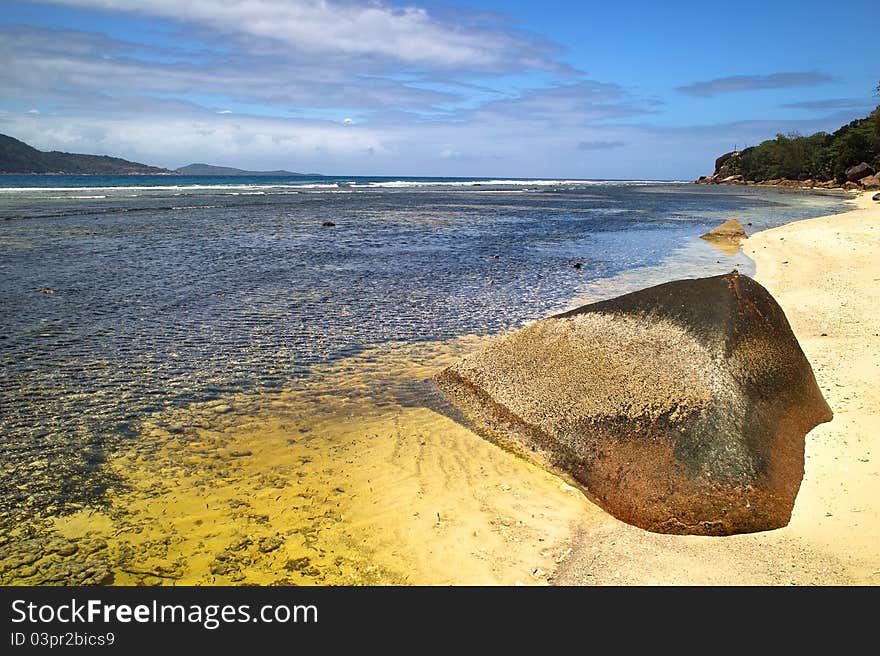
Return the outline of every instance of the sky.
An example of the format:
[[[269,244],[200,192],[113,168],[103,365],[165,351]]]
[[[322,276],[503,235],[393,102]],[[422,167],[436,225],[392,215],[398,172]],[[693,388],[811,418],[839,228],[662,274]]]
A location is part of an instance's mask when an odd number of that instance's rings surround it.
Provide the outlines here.
[[[281,169],[337,175],[508,177],[584,179],[692,179],[711,172],[714,159],[723,152],[755,144],[778,133],[828,131],[867,113],[880,102],[874,91],[880,78],[880,39],[877,35],[876,0],[849,0],[845,3],[773,1],[726,3],[629,0],[625,3],[581,1],[417,0],[410,2],[334,0],[59,0],[36,2],[3,0],[0,15],[0,131],[44,150],[107,154],[170,168],[198,162],[252,169]]]

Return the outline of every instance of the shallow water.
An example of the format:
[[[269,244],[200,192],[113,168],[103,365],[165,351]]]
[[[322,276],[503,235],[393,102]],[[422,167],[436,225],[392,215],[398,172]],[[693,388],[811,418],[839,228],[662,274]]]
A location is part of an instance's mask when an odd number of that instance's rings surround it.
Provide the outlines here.
[[[723,254],[696,237],[732,215],[754,230],[845,209],[839,197],[673,185],[495,183],[375,187],[238,186],[65,188],[0,190],[0,398],[0,452],[4,492],[0,501],[0,538],[12,555],[2,568],[2,581],[65,582],[94,579],[121,582],[432,582],[431,568],[419,561],[437,529],[401,523],[393,509],[415,501],[403,479],[420,481],[433,501],[448,497],[451,477],[465,487],[480,486],[460,454],[486,445],[432,408],[442,403],[424,380],[474,341],[566,307],[575,298],[610,296],[675,277],[712,274],[751,267],[743,256]],[[496,495],[479,500],[469,492],[464,499],[484,514],[486,526],[512,513]],[[136,545],[149,543],[156,560],[153,569],[132,573],[123,567]],[[373,468],[382,482],[384,511],[372,514],[363,473]],[[411,564],[388,558],[390,546],[377,537],[390,531],[411,536],[397,540]],[[504,461],[495,468],[510,480],[526,480],[522,465]],[[433,475],[415,454],[422,441],[435,446]],[[473,579],[509,581],[519,573],[473,571]],[[221,514],[200,518],[194,499],[225,508]],[[167,526],[151,520],[160,507],[176,517]],[[288,503],[304,480],[308,490],[300,504]],[[37,549],[45,556],[23,564],[19,554]],[[58,556],[68,539],[79,545],[72,556]],[[289,537],[292,530],[314,534],[306,542]],[[388,475],[396,468],[415,472],[407,479]],[[357,516],[361,539],[352,536],[351,516]],[[264,511],[243,512],[256,498]],[[358,489],[351,499],[337,489]]]

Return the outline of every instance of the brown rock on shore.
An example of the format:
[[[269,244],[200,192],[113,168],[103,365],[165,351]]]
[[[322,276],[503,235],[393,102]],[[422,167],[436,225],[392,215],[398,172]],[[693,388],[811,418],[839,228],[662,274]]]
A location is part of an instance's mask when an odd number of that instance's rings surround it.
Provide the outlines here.
[[[736,274],[671,282],[538,321],[446,369],[436,378],[441,387],[484,437],[576,483],[596,503],[621,520],[660,533],[721,535],[775,529],[787,524],[803,476],[804,435],[817,424],[831,419],[831,413],[782,311],[767,291],[751,278]]]
[[[874,168],[865,162],[862,162],[846,170],[845,174],[848,182],[859,182],[862,178],[872,176],[875,172]]]

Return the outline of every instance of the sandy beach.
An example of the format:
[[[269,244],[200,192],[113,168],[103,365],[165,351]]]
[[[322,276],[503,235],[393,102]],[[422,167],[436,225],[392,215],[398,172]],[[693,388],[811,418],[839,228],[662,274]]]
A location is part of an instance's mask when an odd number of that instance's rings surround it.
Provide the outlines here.
[[[666,536],[645,532],[608,517],[591,517],[582,525],[572,555],[560,567],[553,581],[559,584],[704,584],[757,585],[880,584],[880,415],[880,321],[875,310],[880,306],[880,205],[866,192],[853,202],[858,208],[846,213],[802,221],[755,234],[743,244],[743,251],[756,261],[756,277],[781,304],[814,370],[818,382],[835,415],[833,420],[814,429],[806,436],[806,471],[789,526],[764,533],[719,538]]]

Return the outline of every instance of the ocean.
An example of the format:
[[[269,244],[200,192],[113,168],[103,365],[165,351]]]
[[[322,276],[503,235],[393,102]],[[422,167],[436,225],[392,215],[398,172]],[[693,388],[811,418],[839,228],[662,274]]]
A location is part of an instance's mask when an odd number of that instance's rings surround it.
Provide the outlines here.
[[[365,425],[388,412],[397,421],[413,408],[432,408],[439,402],[427,381],[436,365],[489,337],[569,307],[575,299],[595,300],[675,278],[753,270],[745,255],[719,251],[698,237],[731,216],[753,231],[846,209],[843,196],[798,194],[751,187],[709,187],[670,182],[395,178],[200,178],[153,176],[2,176],[0,192],[0,540],[23,552],[56,539],[65,518],[86,512],[146,529],[149,515],[135,503],[173,493],[160,481],[189,480],[203,494],[219,480],[238,481],[236,504],[266,488],[314,475],[330,487],[338,474],[314,467],[347,433],[329,424]],[[256,557],[227,571],[214,543],[210,569],[189,561],[138,575],[123,574],[126,548],[104,536],[105,547],[92,552],[109,574],[101,582],[162,582],[164,577],[191,582],[269,582],[257,575]],[[365,567],[342,536],[332,549],[312,539],[312,565],[287,570],[289,576],[324,582],[373,582]],[[243,460],[260,458],[259,428],[273,426],[295,450],[305,435],[313,455],[278,468],[283,448],[263,462],[275,478],[258,489],[246,488]],[[26,566],[0,565],[0,582],[83,582],[48,558]],[[341,565],[318,567],[318,553],[339,552],[349,546],[347,578],[332,578]],[[78,533],[67,524],[69,540],[98,539],[100,522]],[[248,449],[230,446],[237,430],[251,430]],[[273,406],[289,413],[287,423],[273,424],[265,410]],[[139,477],[146,464],[156,466],[149,486]],[[265,524],[234,511],[229,522]],[[387,566],[377,581],[397,581]],[[170,561],[167,543],[156,561]],[[363,436],[358,453],[369,447],[369,436]],[[401,359],[414,366],[400,374]]]

